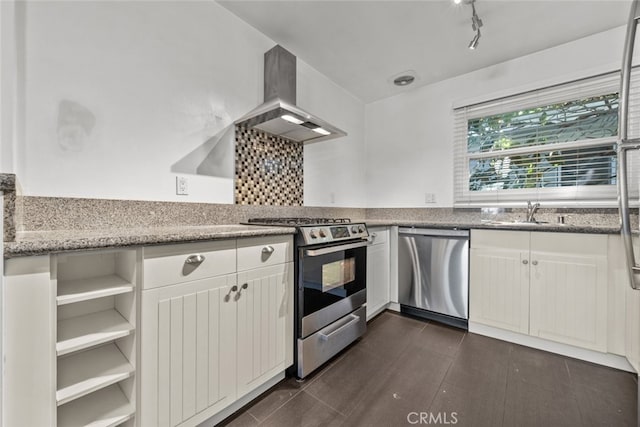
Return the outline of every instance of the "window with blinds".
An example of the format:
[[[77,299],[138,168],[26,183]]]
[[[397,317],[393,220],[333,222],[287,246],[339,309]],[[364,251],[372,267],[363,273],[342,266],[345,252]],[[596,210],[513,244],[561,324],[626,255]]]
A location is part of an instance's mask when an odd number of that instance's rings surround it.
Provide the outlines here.
[[[618,121],[618,106],[619,72],[607,75],[556,86],[454,110],[454,178],[456,206],[517,205],[528,200],[544,202],[550,205],[566,205],[615,206],[617,199],[617,171],[616,148]],[[640,110],[640,94],[637,90],[631,93],[630,134],[637,127]],[[637,179],[632,179],[632,196],[637,197]],[[640,78],[636,77],[632,88],[640,85]],[[634,154],[632,162],[638,157]]]

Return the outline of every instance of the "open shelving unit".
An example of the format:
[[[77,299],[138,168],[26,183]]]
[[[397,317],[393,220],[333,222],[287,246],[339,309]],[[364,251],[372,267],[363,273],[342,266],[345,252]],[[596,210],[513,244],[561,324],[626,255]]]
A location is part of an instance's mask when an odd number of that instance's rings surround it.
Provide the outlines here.
[[[57,355],[60,356],[73,352],[85,349],[121,338],[130,334],[135,328],[114,309],[107,310],[62,320],[58,322],[58,340],[56,344]]]
[[[119,425],[127,421],[132,419],[135,413],[135,409],[119,388],[118,385],[112,385],[106,388],[101,389],[64,405],[58,408],[58,426],[75,426],[110,427]]]
[[[58,282],[57,304],[61,305],[84,301],[107,296],[132,292],[134,288],[133,284],[126,280],[116,275],[108,275],[99,277]]]
[[[56,400],[58,406],[110,385],[131,377],[135,371],[133,367],[120,351],[115,344],[111,343],[98,348],[74,354],[58,360],[57,370],[58,374],[58,389],[56,395]]]
[[[57,381],[56,398],[58,427],[84,426],[107,427],[124,424],[133,425],[135,414],[135,317],[136,309],[137,257],[135,249],[116,250],[58,255],[52,258],[52,271],[57,283],[57,338],[56,343],[57,365]]]

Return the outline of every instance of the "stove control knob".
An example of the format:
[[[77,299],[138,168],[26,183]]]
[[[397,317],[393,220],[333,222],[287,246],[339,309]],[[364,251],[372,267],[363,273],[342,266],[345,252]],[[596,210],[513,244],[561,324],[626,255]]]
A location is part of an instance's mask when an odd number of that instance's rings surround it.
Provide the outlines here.
[[[313,229],[309,232],[309,236],[313,239],[314,239],[318,237],[315,229]]]
[[[359,226],[358,230],[359,232],[360,233],[364,233],[365,229],[364,226]]]
[[[324,229],[320,229],[319,232],[319,236],[322,238],[326,237],[326,233]]]
[[[356,226],[352,226],[351,228],[351,232],[356,234],[360,231],[358,231],[358,227]]]

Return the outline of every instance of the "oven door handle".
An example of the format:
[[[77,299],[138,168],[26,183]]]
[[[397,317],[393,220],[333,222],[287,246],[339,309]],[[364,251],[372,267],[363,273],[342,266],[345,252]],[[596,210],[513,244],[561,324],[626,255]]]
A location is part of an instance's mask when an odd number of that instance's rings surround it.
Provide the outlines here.
[[[350,314],[351,319],[347,322],[338,327],[332,331],[330,333],[326,334],[321,331],[318,333],[322,341],[328,341],[334,336],[338,334],[342,331],[348,328],[352,325],[360,321],[360,317],[354,314]]]
[[[367,246],[367,241],[343,245],[334,246],[326,248],[314,249],[313,250],[309,249],[304,251],[304,255],[311,257],[319,256],[351,249],[361,248]]]

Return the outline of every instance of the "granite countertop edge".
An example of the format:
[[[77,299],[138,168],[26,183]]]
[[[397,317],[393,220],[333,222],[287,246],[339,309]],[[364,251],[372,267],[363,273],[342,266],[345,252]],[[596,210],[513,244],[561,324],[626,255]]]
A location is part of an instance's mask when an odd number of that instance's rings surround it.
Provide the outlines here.
[[[205,227],[179,227],[148,229],[86,231],[80,230],[67,230],[17,233],[16,242],[4,242],[4,258],[9,258],[96,249],[101,249],[176,243],[184,243],[226,239],[295,234],[297,229],[290,227],[277,227],[230,225],[220,225]]]
[[[15,174],[0,173],[0,193],[11,191],[15,191],[16,187],[16,183]]]
[[[486,222],[488,223],[466,223],[460,222],[454,223],[402,220],[365,220],[368,227],[381,227],[390,226],[443,229],[486,229],[499,230],[522,231],[553,232],[581,233],[590,234],[616,234],[620,232],[620,226],[575,225],[569,224],[555,224],[551,223],[537,224],[515,223],[511,224]]]
[[[66,230],[31,232],[19,232],[16,237],[16,242],[4,242],[4,258],[9,258],[86,250],[178,243],[183,243],[236,238],[296,234],[295,227],[277,227],[246,225],[216,225],[214,226],[199,226],[131,229],[127,230]],[[373,219],[364,221],[370,227],[382,227],[391,226],[445,229],[484,229],[522,231],[557,232],[599,234],[616,234],[620,232],[620,226],[615,226],[543,224],[539,225],[521,224],[510,224],[450,222],[438,222],[407,220],[377,220]]]

